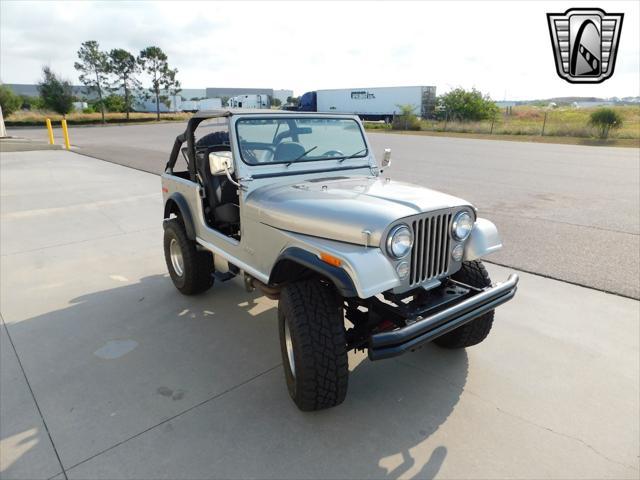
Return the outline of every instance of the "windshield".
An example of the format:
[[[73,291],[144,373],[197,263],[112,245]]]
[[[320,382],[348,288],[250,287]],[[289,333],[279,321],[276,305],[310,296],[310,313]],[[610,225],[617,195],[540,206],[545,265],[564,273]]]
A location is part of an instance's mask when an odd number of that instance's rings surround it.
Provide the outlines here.
[[[280,164],[289,165],[296,162],[326,160],[334,159],[342,161],[352,158],[364,158],[368,153],[366,144],[358,123],[352,119],[312,117],[298,118],[249,118],[237,120],[236,126],[242,160],[249,165]]]

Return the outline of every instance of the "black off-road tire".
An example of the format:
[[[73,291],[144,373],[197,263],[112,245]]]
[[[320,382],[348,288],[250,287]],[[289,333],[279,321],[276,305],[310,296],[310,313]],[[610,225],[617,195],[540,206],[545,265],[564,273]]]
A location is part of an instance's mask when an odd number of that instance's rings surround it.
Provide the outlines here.
[[[165,259],[170,276],[176,288],[185,295],[194,295],[205,291],[211,287],[214,281],[213,272],[213,258],[210,252],[198,250],[195,242],[188,239],[183,224],[179,218],[173,218],[164,222],[164,249]],[[172,260],[171,249],[172,241],[178,247],[182,256],[182,272],[177,271]]]
[[[284,371],[289,394],[300,410],[311,411],[329,408],[338,405],[344,401],[348,386],[348,363],[342,301],[333,287],[318,280],[305,280],[287,285],[281,292],[278,309],[280,340]],[[289,359],[289,351],[293,356],[293,367]],[[290,339],[290,349],[287,348],[287,339]]]
[[[478,318],[434,340],[438,346],[450,349],[456,349],[469,347],[480,343],[487,337],[492,327],[494,316],[493,310]],[[474,287],[483,288],[491,286],[491,281],[489,275],[481,261],[468,261],[463,263],[461,269],[452,276],[453,279]]]

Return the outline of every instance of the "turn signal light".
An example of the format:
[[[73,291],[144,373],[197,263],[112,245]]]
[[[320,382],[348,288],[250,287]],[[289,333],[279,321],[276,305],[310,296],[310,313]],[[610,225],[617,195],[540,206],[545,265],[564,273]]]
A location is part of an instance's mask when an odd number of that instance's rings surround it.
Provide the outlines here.
[[[342,263],[340,259],[329,254],[324,252],[323,252],[319,254],[322,261],[336,267],[340,267]]]

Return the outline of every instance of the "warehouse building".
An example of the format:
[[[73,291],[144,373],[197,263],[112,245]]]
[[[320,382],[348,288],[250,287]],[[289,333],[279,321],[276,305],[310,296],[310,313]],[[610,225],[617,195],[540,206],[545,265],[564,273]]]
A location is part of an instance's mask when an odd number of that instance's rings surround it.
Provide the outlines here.
[[[273,98],[279,99],[283,105],[287,103],[287,99],[291,97],[293,97],[293,92],[292,90],[280,89],[274,89],[273,94]]]
[[[242,95],[252,95],[257,94],[273,96],[274,90],[271,88],[233,88],[208,87],[206,90],[206,98],[221,98],[225,97],[228,98],[237,96]]]
[[[30,97],[38,97],[39,95],[38,84],[3,84],[8,87],[17,95],[22,95]],[[74,95],[80,98],[92,98],[93,94],[88,96],[85,92],[86,88],[87,87],[74,85],[72,88],[73,95]]]

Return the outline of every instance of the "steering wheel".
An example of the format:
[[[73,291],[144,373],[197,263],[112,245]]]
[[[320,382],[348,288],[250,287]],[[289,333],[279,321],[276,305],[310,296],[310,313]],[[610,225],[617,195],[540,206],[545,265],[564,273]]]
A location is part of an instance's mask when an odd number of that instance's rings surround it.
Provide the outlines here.
[[[254,151],[248,148],[245,148],[241,146],[242,153],[246,159],[251,164],[255,164],[259,163],[259,161]]]
[[[344,157],[344,153],[342,151],[338,150],[330,150],[323,153],[322,156],[340,157]]]

